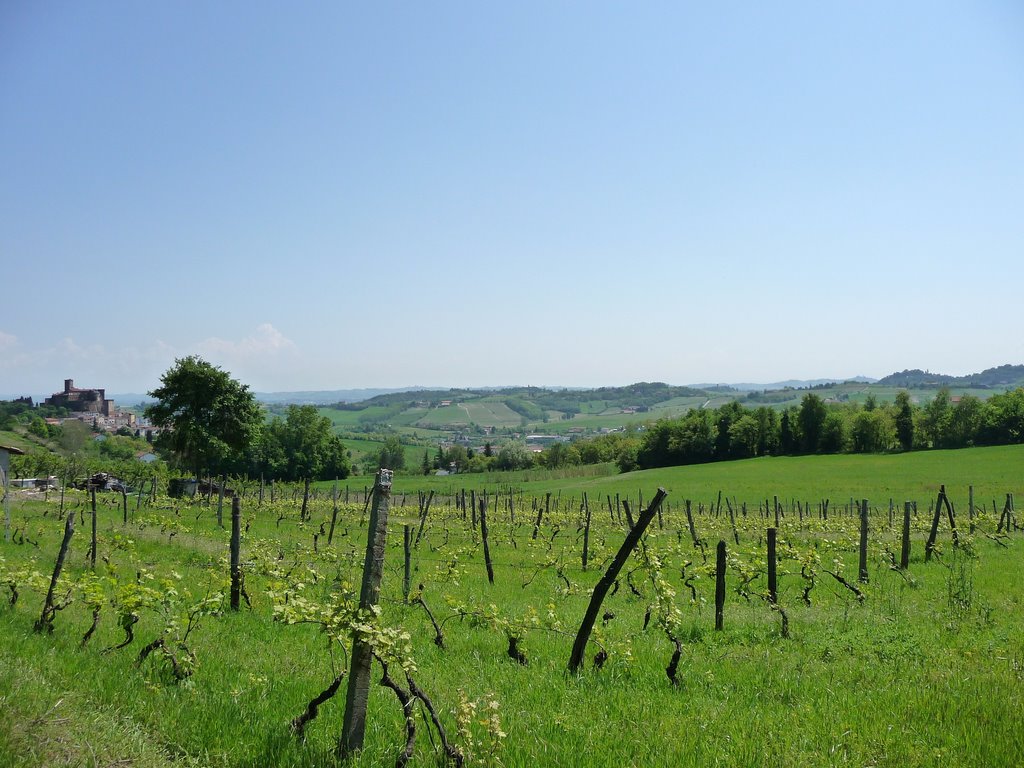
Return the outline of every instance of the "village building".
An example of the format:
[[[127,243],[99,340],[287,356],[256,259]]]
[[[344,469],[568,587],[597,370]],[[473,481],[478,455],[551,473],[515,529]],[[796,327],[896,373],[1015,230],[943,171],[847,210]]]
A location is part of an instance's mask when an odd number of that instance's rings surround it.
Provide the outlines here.
[[[62,407],[74,413],[86,413],[99,415],[105,417],[112,417],[115,411],[114,401],[106,398],[104,389],[81,388],[75,387],[73,379],[65,379],[63,392],[56,393],[45,399],[44,404],[56,407]]]
[[[147,427],[147,439],[152,439],[151,429],[148,425],[140,424],[135,413],[116,409],[113,400],[106,397],[105,388],[75,388],[73,379],[65,379],[63,391],[56,393],[45,399],[44,404],[67,409],[70,413],[69,418],[83,421],[96,431],[113,432],[123,428],[134,430],[138,427]]]

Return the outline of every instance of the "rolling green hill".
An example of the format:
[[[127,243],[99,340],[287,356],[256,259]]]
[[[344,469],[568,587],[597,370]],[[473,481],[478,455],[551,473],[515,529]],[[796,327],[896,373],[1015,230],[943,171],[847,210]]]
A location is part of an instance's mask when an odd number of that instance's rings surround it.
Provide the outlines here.
[[[966,376],[956,377],[917,371],[897,372],[877,382],[855,381],[814,383],[807,386],[757,390],[742,390],[725,386],[701,388],[670,385],[658,382],[640,382],[626,386],[589,389],[549,389],[530,387],[419,390],[385,394],[357,403],[340,403],[320,408],[342,436],[353,442],[354,452],[361,452],[358,442],[363,435],[371,441],[381,434],[398,433],[414,447],[458,440],[479,447],[486,441],[495,443],[532,434],[580,436],[641,426],[661,418],[676,417],[692,409],[717,408],[735,400],[748,407],[766,406],[778,410],[798,406],[807,392],[813,392],[827,402],[862,404],[870,397],[881,403],[892,402],[900,390],[908,390],[913,403],[921,405],[932,399],[940,386],[949,388],[951,396],[973,395],[981,399],[1024,384],[1024,365],[1004,365]]]

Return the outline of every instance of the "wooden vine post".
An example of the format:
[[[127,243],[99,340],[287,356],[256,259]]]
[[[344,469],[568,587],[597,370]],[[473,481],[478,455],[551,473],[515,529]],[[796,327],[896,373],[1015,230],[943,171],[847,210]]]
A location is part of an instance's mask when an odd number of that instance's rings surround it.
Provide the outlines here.
[[[0,479],[2,486],[0,493],[2,493],[4,513],[4,540],[8,543],[11,539],[11,518],[9,488],[9,474],[10,470],[9,459],[10,454],[23,455],[23,451],[13,447],[0,445]],[[61,513],[63,514],[63,496],[66,480],[62,485]]]
[[[551,495],[549,491],[546,495],[545,507],[539,509],[533,530],[531,538],[536,541],[545,510],[545,509],[549,509]]]
[[[219,485],[218,491],[217,522],[218,527],[223,528],[223,511],[224,489],[226,481],[223,475]]]
[[[975,523],[974,519],[975,515],[974,486],[970,484],[969,489],[969,502],[968,506],[969,524],[969,532],[972,536],[975,532]]]
[[[632,530],[635,525],[631,512],[629,501],[623,498],[622,503],[625,512],[627,524],[627,529]]]
[[[689,529],[694,548],[701,548],[701,543],[696,531],[691,506],[691,499],[685,499],[685,511]],[[730,504],[730,514],[733,512]]]
[[[584,509],[585,518],[584,525],[583,541],[582,560],[582,570],[587,570],[589,555],[589,544],[591,520],[591,514],[586,493],[584,491],[582,504]]]
[[[368,612],[378,601],[383,572],[392,479],[392,470],[382,468],[378,472],[373,486],[367,546],[365,555],[359,607],[361,612]],[[373,648],[366,641],[354,636],[342,734],[337,751],[339,756],[344,757],[361,749],[364,740]]]
[[[494,585],[494,578],[493,567],[490,553],[488,537],[488,530],[486,517],[487,503],[486,492],[479,501],[479,516],[486,570],[489,583]]]
[[[55,592],[74,531],[74,514],[70,514],[66,517],[64,533],[40,618],[35,622],[34,627],[35,632],[53,632],[53,620],[58,609],[54,604]]]
[[[909,568],[910,546],[910,530],[912,505],[910,501],[904,501],[904,512],[902,533],[901,550],[900,569],[905,571]]]
[[[959,546],[959,540],[955,522],[955,514],[946,494],[945,486],[941,485],[935,505],[934,513],[929,537],[926,543],[925,552],[925,562],[929,561],[934,551],[940,519],[944,508],[947,512],[952,534],[954,546]]]
[[[408,604],[411,587],[411,559],[412,537],[412,526],[409,524],[404,524],[403,531],[404,563],[403,588],[403,602]]]
[[[864,498],[861,502],[860,517],[860,535],[859,558],[859,581],[866,584],[869,580],[867,563],[868,543],[868,500]]]
[[[90,560],[90,566],[93,571],[95,569],[97,554],[97,512],[96,491],[95,487],[91,487],[91,537]]]
[[[338,510],[338,487],[337,480],[335,480],[332,491],[333,505],[331,520],[328,535],[328,546],[332,545],[337,520]]]
[[[230,592],[230,609],[237,611],[240,607],[241,583],[240,554],[240,521],[241,517],[240,506],[240,499],[237,495],[232,498],[230,552],[230,577],[231,581]]]
[[[624,541],[607,570],[595,586],[590,603],[585,614],[574,642],[568,666],[569,673],[577,673],[582,665],[587,645],[602,603],[632,551],[637,545],[646,529],[655,516],[667,494],[663,488],[659,488],[649,507],[640,514],[636,523],[628,533]]]
[[[419,526],[415,540],[415,546],[418,547],[423,534],[425,524],[429,511],[430,505],[435,492],[431,489],[429,496],[425,497],[421,492],[419,500]]]
[[[768,582],[769,602],[774,605],[778,603],[777,576],[777,529],[773,527],[767,529],[767,556]]]
[[[719,540],[716,551],[716,577],[715,600],[715,627],[716,631],[721,631],[724,627],[724,607],[726,592],[726,587],[725,574],[727,562],[726,544],[724,540]]]

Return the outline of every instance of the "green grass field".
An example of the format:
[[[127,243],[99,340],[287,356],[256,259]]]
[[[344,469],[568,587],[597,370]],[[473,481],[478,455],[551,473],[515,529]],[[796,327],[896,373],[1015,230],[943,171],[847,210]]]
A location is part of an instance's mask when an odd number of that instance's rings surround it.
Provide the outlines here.
[[[920,451],[898,454],[773,457],[658,469],[620,474],[610,465],[576,468],[566,471],[527,470],[522,472],[469,474],[447,477],[401,476],[402,484],[416,490],[481,489],[512,485],[531,494],[562,491],[569,494],[585,490],[592,496],[636,495],[639,490],[666,487],[674,501],[683,497],[706,502],[721,492],[731,498],[752,503],[777,494],[782,500],[819,501],[825,497],[847,502],[850,496],[869,499],[874,504],[888,503],[888,499],[924,501],[933,498],[942,484],[966,504],[967,487],[974,484],[978,503],[990,504],[994,495],[1001,502],[1000,493],[1024,491],[1024,445],[948,451]],[[575,469],[581,476],[570,476]]]
[[[1024,490],[1024,447],[890,455],[766,459],[593,477],[520,476],[395,479],[381,597],[381,625],[408,631],[414,678],[432,699],[449,736],[474,764],[513,766],[1006,766],[1024,763],[1024,629],[1020,604],[1024,586],[1024,537],[1000,533],[990,506]],[[202,616],[186,642],[194,660],[175,644],[187,624],[188,607],[226,588],[228,532],[216,525],[214,509],[159,499],[123,524],[120,497],[100,496],[97,583],[87,565],[90,514],[85,496],[70,493],[66,503],[78,522],[59,595],[69,588],[74,601],[55,616],[53,634],[34,632],[63,526],[55,502],[13,498],[14,540],[0,545],[0,764],[12,766],[328,766],[341,728],[345,690],[323,704],[301,743],[287,725],[349,662],[345,643],[332,641],[317,622],[287,623],[273,617],[317,616],[316,606],[344,605],[344,591],[357,588],[367,536],[361,496],[342,506],[332,545],[323,533],[334,509],[325,497],[313,501],[311,521],[299,522],[297,505],[243,500],[243,565],[253,609]],[[659,484],[669,490],[668,505],[606,599],[579,677],[566,673],[569,649],[593,587],[624,538],[623,510],[608,512],[606,497],[651,498]],[[439,648],[423,607],[402,601],[402,525],[418,523],[417,490],[442,490],[441,479],[453,490],[490,488],[487,511],[495,584],[485,574],[480,529],[447,498],[435,496],[420,544],[412,552],[412,583],[443,628],[444,648]],[[392,692],[372,684],[365,746],[351,766],[393,765],[405,740],[401,710]],[[755,505],[774,494],[781,502],[779,603],[788,621],[788,638],[765,599],[764,519]],[[957,511],[963,546],[954,549],[947,521],[941,525],[936,558],[925,564],[923,548],[938,483],[945,483]],[[890,553],[899,551],[899,529],[888,521],[889,497],[918,501],[909,573],[892,570]],[[871,502],[868,584],[857,584],[857,519],[837,512],[851,495]],[[714,631],[714,544],[729,542],[724,629]],[[436,736],[417,710],[413,765],[437,765]],[[161,636],[193,673],[176,683],[169,660],[159,650],[140,662],[142,647]],[[728,515],[713,516],[708,507],[719,491],[749,508],[732,529]],[[591,504],[590,567],[582,569],[582,491]],[[91,620],[85,590],[99,584],[100,622],[93,638],[81,644]],[[789,500],[817,501],[832,499],[832,515],[796,514]],[[694,499],[695,527],[706,548],[693,546],[681,502]],[[975,534],[967,534],[966,486],[976,490]],[[133,610],[139,616],[130,645],[117,616]],[[679,640],[678,686],[665,671],[675,647],[667,633]],[[536,509],[551,492],[551,507],[533,538]],[[518,664],[506,652],[512,635],[529,662]],[[828,571],[860,588],[862,601]],[[591,660],[603,650],[608,660],[597,670]],[[13,582],[19,599],[9,606]]]
[[[492,400],[484,398],[432,409],[424,413],[417,421],[418,426],[438,426],[458,424],[464,425],[473,424],[498,428],[505,427],[519,427],[522,417],[500,400]]]
[[[0,430],[0,445],[17,448],[21,450],[28,450],[37,446],[24,436],[15,432]]]

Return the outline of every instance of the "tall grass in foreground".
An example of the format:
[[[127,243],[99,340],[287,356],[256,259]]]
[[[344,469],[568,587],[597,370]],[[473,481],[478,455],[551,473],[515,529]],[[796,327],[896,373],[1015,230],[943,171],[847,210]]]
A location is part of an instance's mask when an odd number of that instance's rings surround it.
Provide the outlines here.
[[[656,471],[624,478],[623,493],[653,495],[657,479],[678,484],[670,510],[646,538],[647,553],[658,557],[683,640],[679,687],[671,686],[665,672],[673,647],[654,614],[644,630],[645,614],[658,603],[649,568],[633,558],[594,635],[609,657],[599,671],[589,661],[578,678],[565,673],[572,638],[601,569],[625,535],[592,490],[591,569],[581,569],[580,486],[561,488],[564,503],[544,519],[535,540],[529,503],[514,523],[500,506],[487,511],[496,584],[487,584],[479,536],[469,516],[441,503],[428,516],[421,545],[412,553],[413,583],[444,627],[445,649],[439,648],[423,609],[402,602],[402,524],[419,522],[415,496],[393,510],[382,602],[384,620],[411,633],[418,682],[434,699],[451,734],[463,713],[477,706],[461,742],[483,764],[514,766],[571,765],[893,766],[1014,765],[1024,763],[1024,637],[1020,607],[1024,575],[1021,533],[998,537],[991,510],[977,519],[975,536],[966,535],[965,485],[975,484],[979,496],[1020,491],[1020,451],[955,451],[957,462],[902,462],[918,453],[866,465],[849,457],[741,462],[706,467]],[[158,657],[137,664],[139,649],[163,628],[154,612],[141,612],[133,645],[104,654],[125,637],[109,606],[88,646],[80,643],[91,616],[80,600],[57,614],[53,635],[32,632],[43,594],[27,584],[14,607],[0,606],[0,765],[25,766],[130,764],[141,766],[331,766],[344,703],[341,695],[325,704],[300,744],[287,725],[348,661],[315,625],[273,622],[273,604],[283,590],[312,601],[329,599],[344,583],[357,584],[366,535],[360,502],[343,506],[333,546],[318,532],[333,510],[322,498],[305,524],[289,501],[244,505],[243,555],[253,610],[204,618],[190,641],[197,667],[184,683],[175,684]],[[123,527],[117,505],[100,505],[100,553],[125,583],[146,572],[199,596],[224,585],[228,534],[217,527],[212,509],[164,500]],[[780,604],[788,615],[791,638],[781,638],[780,616],[764,603],[764,520],[753,504],[775,493],[782,499],[867,497],[872,503],[869,578],[862,601],[825,571],[834,571],[856,584],[856,518],[787,512],[781,522]],[[724,631],[714,632],[713,584],[702,550],[694,546],[681,508],[687,489],[709,500],[719,489],[750,504],[734,535],[728,516],[696,512],[695,526],[710,553],[720,537],[731,545]],[[18,501],[14,519],[26,542],[0,546],[3,569],[51,569],[62,529],[53,504]],[[353,766],[391,765],[403,741],[402,716],[391,692],[372,686],[366,747]],[[956,503],[964,546],[955,550],[945,523],[934,562],[922,562],[934,487],[944,481]],[[905,575],[890,568],[899,526],[889,527],[886,496],[916,498],[911,568]],[[67,566],[72,580],[86,572],[87,536],[73,540]],[[437,764],[422,719],[413,764]],[[509,627],[520,633],[528,665],[512,662],[507,653]],[[503,738],[480,722],[497,711]],[[816,575],[806,605],[807,567]],[[78,514],[85,500],[74,498],[69,505]],[[284,565],[270,575],[265,563]]]

